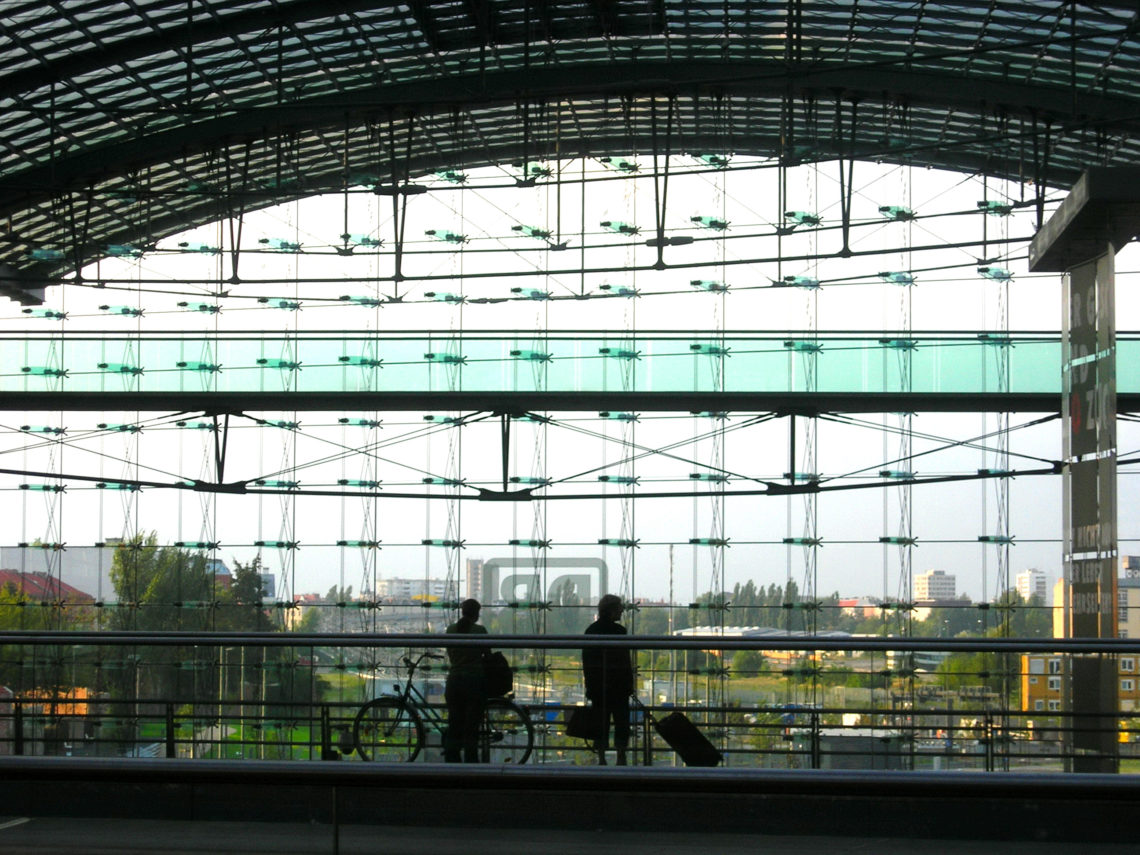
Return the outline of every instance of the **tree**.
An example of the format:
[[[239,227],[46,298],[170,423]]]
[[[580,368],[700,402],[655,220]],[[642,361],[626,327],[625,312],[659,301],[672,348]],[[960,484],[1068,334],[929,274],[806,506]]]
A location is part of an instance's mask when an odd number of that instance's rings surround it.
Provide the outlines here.
[[[118,630],[168,631],[212,629],[218,602],[215,575],[208,569],[204,553],[159,546],[154,532],[147,536],[138,535],[117,546],[112,559],[111,578],[118,600],[109,617],[110,628]],[[116,648],[114,667],[106,666],[110,692],[120,698],[151,698],[162,701],[211,696],[214,679],[203,679],[213,671],[214,654],[199,648],[155,646],[132,650],[125,648]]]
[[[260,556],[256,556],[250,563],[243,564],[235,558],[231,586],[227,596],[221,598],[229,607],[225,628],[238,631],[263,632],[273,631],[273,624],[265,610],[264,599],[263,564]]]
[[[41,630],[52,629],[49,609],[41,608],[13,584],[9,583],[0,588],[0,629],[27,630]],[[19,693],[35,686],[27,683],[28,673],[25,667],[23,648],[19,645],[11,645],[0,648],[0,685],[8,687]]]
[[[1028,601],[1024,600],[1016,589],[1010,589],[994,600],[994,606],[1001,618],[996,628],[996,634],[1000,636],[1025,637],[1052,637],[1052,611],[1046,607],[1040,597],[1034,596]]]
[[[754,677],[761,673],[765,666],[765,659],[759,651],[751,650],[739,650],[733,653],[731,661],[731,667],[734,674],[740,677]]]
[[[117,546],[112,559],[111,578],[119,602],[111,617],[112,628],[122,630],[153,630],[157,631],[209,629],[217,594],[215,576],[208,570],[204,554],[171,547],[158,547],[156,534],[152,533],[144,539],[140,534]]]

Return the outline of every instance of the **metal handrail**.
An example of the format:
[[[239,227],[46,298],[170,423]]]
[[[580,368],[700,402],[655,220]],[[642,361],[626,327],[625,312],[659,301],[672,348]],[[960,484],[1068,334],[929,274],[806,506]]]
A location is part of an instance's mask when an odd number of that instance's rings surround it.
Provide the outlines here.
[[[772,650],[776,651],[949,652],[1112,654],[1140,653],[1140,639],[1102,638],[1037,638],[831,637],[807,635],[735,636],[714,634],[677,636],[648,635],[601,638],[596,636],[523,634],[497,635],[450,635],[422,633],[258,633],[161,631],[76,631],[0,630],[0,644],[39,646],[53,645],[100,646],[153,646],[340,647],[378,647],[382,648],[453,647],[534,648],[569,650],[589,647],[646,650]]]

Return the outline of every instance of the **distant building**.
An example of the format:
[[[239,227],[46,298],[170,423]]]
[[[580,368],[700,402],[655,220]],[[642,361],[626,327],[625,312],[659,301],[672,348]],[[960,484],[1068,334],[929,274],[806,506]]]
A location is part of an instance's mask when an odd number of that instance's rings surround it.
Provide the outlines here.
[[[466,562],[466,597],[478,600],[482,603],[486,600],[483,589],[483,559],[469,558]]]
[[[425,598],[440,599],[447,597],[448,585],[446,579],[402,578],[379,579],[376,584],[376,597],[401,602],[416,600],[421,600]]]
[[[914,600],[923,601],[955,600],[957,596],[956,585],[956,577],[941,570],[931,570],[914,577]]]
[[[1054,654],[1027,654],[1021,656],[1021,708],[1023,712],[1058,713],[1063,709],[1064,681],[1066,674],[1066,661],[1064,657]],[[1120,655],[1117,659],[1118,680],[1117,684],[1118,712],[1132,712],[1140,709],[1140,674],[1137,667],[1138,657],[1131,655]]]
[[[672,635],[676,637],[711,636],[726,638],[743,638],[757,640],[757,651],[770,661],[787,663],[803,658],[806,653],[802,650],[768,649],[763,647],[762,640],[773,638],[784,640],[791,638],[848,640],[853,637],[850,633],[838,630],[821,630],[814,633],[801,630],[789,630],[773,627],[749,626],[723,626],[703,625],[673,631]],[[720,656],[722,651],[710,647],[709,653]],[[818,660],[818,654],[812,654],[810,658]],[[710,645],[716,645],[713,640]]]
[[[1140,578],[1140,556],[1129,555],[1121,557],[1122,567],[1122,577],[1128,579]]]
[[[119,600],[111,578],[111,569],[116,549],[122,542],[121,538],[108,538],[101,546],[68,546],[61,550],[46,550],[37,546],[15,547],[0,547],[0,566],[25,573],[39,573],[59,579],[65,584],[85,593],[98,602],[113,603]],[[232,573],[221,559],[207,559],[206,568],[215,575],[220,588],[228,589],[232,581]]]
[[[115,602],[117,598],[110,574],[117,539],[109,539],[104,547],[86,546],[66,548],[62,550],[45,550],[35,546],[19,547],[0,547],[0,567],[8,568],[23,573],[40,573],[53,577],[101,602]]]
[[[217,577],[225,577],[232,578],[232,573],[224,561],[220,559],[206,559],[206,569]]]
[[[838,606],[842,614],[862,619],[879,617],[881,613],[881,605],[878,599],[867,597],[860,597],[858,598],[842,598],[838,600]]]
[[[10,569],[0,569],[0,589],[10,587],[28,600],[34,602],[53,602],[94,603],[94,597],[86,592],[78,589],[45,572],[22,572]]]
[[[205,564],[207,572],[212,573],[214,577],[218,587],[224,590],[228,590],[232,587],[233,577],[231,572],[223,560],[219,559],[207,559]]]
[[[1140,577],[1126,577],[1118,580],[1117,594],[1118,616],[1118,637],[1134,639],[1140,638]]]
[[[1035,568],[1028,568],[1016,576],[1016,586],[1018,593],[1022,600],[1027,602],[1036,595],[1042,603],[1047,602],[1048,588],[1048,577],[1044,572]]]
[[[321,595],[314,593],[298,594],[293,596],[293,608],[284,610],[284,620],[286,629],[292,631],[298,626],[308,609],[318,609],[326,602]]]

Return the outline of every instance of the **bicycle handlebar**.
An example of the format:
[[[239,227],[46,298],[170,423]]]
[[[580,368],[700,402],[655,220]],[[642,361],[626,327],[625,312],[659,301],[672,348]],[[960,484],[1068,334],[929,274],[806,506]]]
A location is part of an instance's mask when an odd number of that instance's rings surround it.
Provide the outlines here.
[[[440,660],[444,659],[444,655],[424,651],[413,661],[410,656],[403,656],[400,661],[409,669],[414,670],[424,658]]]

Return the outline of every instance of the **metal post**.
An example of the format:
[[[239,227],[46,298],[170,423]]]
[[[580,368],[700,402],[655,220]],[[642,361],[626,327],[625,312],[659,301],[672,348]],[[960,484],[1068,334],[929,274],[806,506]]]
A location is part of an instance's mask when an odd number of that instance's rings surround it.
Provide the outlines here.
[[[821,769],[821,738],[819,714],[812,711],[810,720],[811,722],[810,734],[811,738],[811,769]]]
[[[322,760],[339,760],[341,756],[339,752],[332,747],[331,721],[330,708],[325,704],[320,710],[320,756]]]
[[[1065,637],[1110,638],[1117,634],[1116,584],[1118,552],[1116,525],[1116,376],[1114,255],[1140,231],[1140,168],[1091,168],[1076,182],[1067,198],[1033,239],[1029,252],[1030,271],[1063,271],[1062,337],[1063,497],[1063,549]],[[1115,657],[1102,655],[1071,656],[1065,676],[1065,707],[1074,725],[1066,743],[1066,765],[1076,772],[1117,772],[1119,767],[1119,748],[1116,737],[1118,699]],[[1039,217],[1043,191],[1039,184]]]
[[[642,751],[643,755],[642,762],[642,766],[653,766],[652,749],[652,729],[650,724],[651,716],[648,708],[642,707],[642,720],[643,736]]]
[[[176,757],[175,722],[174,709],[174,705],[168,702],[165,706],[166,719],[165,730],[165,743],[166,757],[172,759]]]
[[[14,716],[13,753],[17,756],[22,756],[24,753],[24,717],[22,704],[18,699],[14,703]]]

